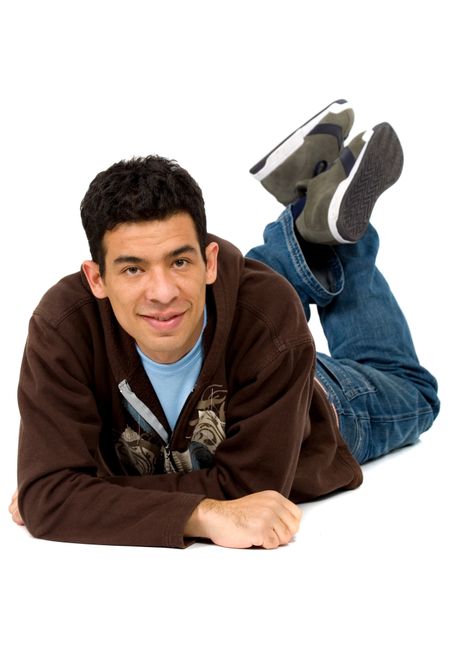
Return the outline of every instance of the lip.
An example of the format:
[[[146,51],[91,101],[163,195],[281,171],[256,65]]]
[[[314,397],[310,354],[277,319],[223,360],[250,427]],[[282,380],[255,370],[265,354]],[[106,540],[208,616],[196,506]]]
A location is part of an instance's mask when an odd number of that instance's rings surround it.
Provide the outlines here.
[[[177,313],[172,313],[160,313],[153,315],[140,315],[147,323],[151,328],[157,332],[166,332],[174,330],[180,326],[184,318],[185,312]]]

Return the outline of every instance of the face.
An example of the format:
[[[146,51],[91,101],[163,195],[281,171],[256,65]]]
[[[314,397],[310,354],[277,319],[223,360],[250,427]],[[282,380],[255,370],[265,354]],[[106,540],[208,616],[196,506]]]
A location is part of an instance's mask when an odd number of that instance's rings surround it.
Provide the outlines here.
[[[178,213],[164,220],[124,223],[105,233],[103,240],[105,255],[105,273],[100,277],[98,264],[92,261],[84,261],[83,269],[94,295],[98,298],[108,298],[118,322],[134,339],[143,353],[158,363],[173,363],[188,353],[195,344],[202,330],[206,290],[206,286],[216,280],[218,247],[217,243],[210,243],[206,249],[206,265],[202,256],[193,220],[188,213]]]

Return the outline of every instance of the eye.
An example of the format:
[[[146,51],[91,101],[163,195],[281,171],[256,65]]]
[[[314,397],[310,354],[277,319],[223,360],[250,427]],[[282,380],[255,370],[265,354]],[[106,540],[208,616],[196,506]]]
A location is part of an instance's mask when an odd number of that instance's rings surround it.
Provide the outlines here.
[[[176,259],[173,263],[173,265],[177,268],[183,268],[188,265],[189,261],[186,259]]]
[[[130,266],[126,268],[122,271],[122,272],[127,275],[134,276],[140,273],[141,271],[141,269],[139,267],[135,266]]]

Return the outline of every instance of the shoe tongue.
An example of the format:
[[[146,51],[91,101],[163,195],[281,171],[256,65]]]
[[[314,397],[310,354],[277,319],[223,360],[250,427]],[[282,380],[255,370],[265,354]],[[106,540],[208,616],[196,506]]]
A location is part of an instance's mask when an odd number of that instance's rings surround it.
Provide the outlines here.
[[[342,165],[347,176],[349,175],[356,161],[356,159],[350,149],[347,147],[342,150],[340,154],[339,159]]]

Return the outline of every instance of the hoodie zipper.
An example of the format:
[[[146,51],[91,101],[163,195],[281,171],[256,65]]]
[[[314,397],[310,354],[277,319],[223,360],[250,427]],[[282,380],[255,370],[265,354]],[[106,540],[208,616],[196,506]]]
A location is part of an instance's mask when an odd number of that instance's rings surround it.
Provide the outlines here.
[[[149,429],[156,435],[164,448],[167,457],[172,468],[176,474],[179,470],[174,460],[172,450],[172,442],[180,421],[187,409],[188,404],[192,401],[192,397],[198,387],[195,385],[185,402],[176,422],[174,429],[169,434],[153,412],[132,390],[127,381],[123,380],[118,385],[119,390],[125,401],[137,414],[145,423]]]
[[[118,385],[119,390],[128,406],[132,408],[139,418],[141,418],[147,426],[148,430],[154,433],[164,448],[172,465],[173,465],[173,459],[171,453],[171,438],[166,430],[148,406],[138,398],[138,396],[134,393],[126,380],[122,380]]]

